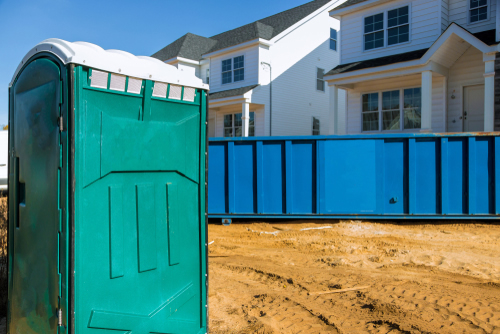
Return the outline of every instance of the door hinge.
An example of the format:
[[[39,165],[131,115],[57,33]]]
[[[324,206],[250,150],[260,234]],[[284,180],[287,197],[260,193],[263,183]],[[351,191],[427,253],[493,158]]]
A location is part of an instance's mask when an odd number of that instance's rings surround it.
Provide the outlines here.
[[[61,327],[62,327],[63,323],[62,322],[62,309],[59,308],[58,311],[58,326]]]
[[[58,117],[58,123],[60,132],[64,131],[63,130],[63,117],[61,116],[62,117]]]

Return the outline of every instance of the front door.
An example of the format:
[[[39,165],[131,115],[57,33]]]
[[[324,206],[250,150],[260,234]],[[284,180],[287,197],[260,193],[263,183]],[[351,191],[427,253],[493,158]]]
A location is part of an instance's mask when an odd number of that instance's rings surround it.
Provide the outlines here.
[[[60,220],[59,199],[59,189],[60,145],[61,141],[58,120],[60,114],[61,88],[60,70],[58,65],[47,59],[38,59],[27,65],[11,90],[10,127],[10,166],[9,187],[10,193],[9,222],[10,290],[9,333],[58,333],[58,314],[60,290],[59,247],[58,237]]]
[[[479,132],[484,131],[484,85],[476,85],[464,87],[464,106],[463,110],[464,130],[466,132]]]

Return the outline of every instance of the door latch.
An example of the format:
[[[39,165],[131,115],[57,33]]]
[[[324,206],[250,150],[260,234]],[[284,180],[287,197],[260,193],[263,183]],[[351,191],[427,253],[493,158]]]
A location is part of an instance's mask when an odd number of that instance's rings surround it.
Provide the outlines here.
[[[58,123],[60,132],[64,131],[63,130],[63,117],[61,116],[62,117],[58,117]]]
[[[62,327],[63,323],[62,322],[62,309],[59,308],[57,312],[58,312],[58,326],[61,327]]]

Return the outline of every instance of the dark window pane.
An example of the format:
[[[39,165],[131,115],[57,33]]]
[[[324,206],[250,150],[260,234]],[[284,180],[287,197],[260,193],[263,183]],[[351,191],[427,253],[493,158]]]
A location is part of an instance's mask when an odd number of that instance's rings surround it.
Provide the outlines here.
[[[381,13],[376,15],[375,16],[375,21],[373,22],[382,22],[383,20],[383,13]]]
[[[244,69],[239,69],[234,71],[234,82],[243,81],[244,79]]]
[[[375,43],[374,48],[384,47],[382,46],[384,46],[384,42],[383,39],[378,39],[380,40],[376,40]]]
[[[317,79],[321,79],[322,80],[324,76],[324,69],[318,68],[317,69]]]
[[[382,22],[378,22],[374,24],[374,31],[381,30],[383,29],[383,22],[381,21]]]
[[[335,40],[330,39],[330,48],[331,50],[335,50],[336,52],[337,48],[337,41]]]
[[[388,35],[389,39],[391,37],[397,37],[398,33],[398,28],[390,28],[392,29],[388,29]]]
[[[224,84],[233,82],[232,81],[232,73],[231,71],[229,72],[222,73],[222,83]]]
[[[400,128],[400,111],[398,110],[393,110],[391,111],[387,111],[382,113],[382,122],[383,130],[399,130]]]
[[[234,123],[235,127],[241,127],[242,123],[242,113],[239,113],[234,115],[235,116]]]
[[[397,18],[398,14],[398,13],[397,9],[392,10],[388,11],[388,19],[390,20],[396,18]]]
[[[407,24],[408,22],[408,15],[403,15],[399,17],[398,23],[399,25],[403,24]]]
[[[404,129],[417,129],[421,128],[421,113],[420,108],[412,108],[408,109],[404,109]]]
[[[239,69],[244,67],[244,56],[234,57],[234,69]]]
[[[409,11],[409,10],[408,6],[403,7],[399,8],[399,15],[408,15]]]
[[[391,18],[393,19],[389,19],[388,22],[388,27],[392,27],[398,25],[398,21],[397,18]]]
[[[232,127],[232,115],[230,114],[226,115],[224,115],[224,127]]]
[[[363,131],[378,131],[379,127],[379,113],[367,113],[363,114]]]
[[[371,34],[365,35],[365,42],[372,42],[374,39],[375,38],[375,34],[373,33]]]
[[[374,17],[372,16],[368,16],[370,17],[366,17],[365,20],[365,25],[373,24],[373,21]]]
[[[404,34],[409,33],[409,25],[404,25],[399,27],[398,26],[399,32],[399,34]]]
[[[225,128],[224,131],[224,137],[232,137],[232,128]]]
[[[325,91],[325,82],[321,80],[318,79],[317,82],[317,90],[321,91]]]
[[[330,37],[331,39],[335,39],[336,41],[337,37],[337,31],[335,29],[331,29],[330,32]]]
[[[231,66],[231,59],[227,59],[229,60],[223,60],[222,63],[222,72],[230,71],[232,69]]]
[[[409,40],[409,34],[403,34],[399,36],[399,43],[408,42]]]

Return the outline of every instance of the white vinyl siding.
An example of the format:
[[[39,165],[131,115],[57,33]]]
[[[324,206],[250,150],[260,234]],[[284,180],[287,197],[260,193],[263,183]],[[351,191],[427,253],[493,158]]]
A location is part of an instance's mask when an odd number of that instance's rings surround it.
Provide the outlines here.
[[[469,11],[470,5],[469,0],[449,0],[449,23],[454,22],[460,25],[468,30],[472,33],[494,29],[495,29],[496,19],[496,8],[498,0],[488,0],[488,19],[480,21],[471,23],[469,21]]]
[[[210,69],[210,93],[226,90],[258,84],[259,62],[259,46],[253,46],[242,50],[236,51],[219,56],[215,56],[210,59],[211,68]],[[234,82],[234,80],[230,83],[222,84],[222,61],[225,60],[231,59],[231,71],[233,71],[233,58],[240,56],[244,56],[244,80]]]
[[[455,63],[449,70],[448,89],[447,95],[448,99],[448,118],[447,122],[449,132],[459,132],[463,131],[462,118],[461,120],[463,109],[463,87],[473,85],[484,84],[484,78],[483,74],[485,70],[481,52],[473,47],[470,47]],[[454,100],[450,97],[454,95]]]
[[[434,0],[416,0],[414,1],[402,1],[398,3],[390,2],[362,10],[343,16],[341,22],[341,29],[340,48],[342,63],[347,63],[386,56],[430,47],[442,32],[441,28],[441,2]],[[404,6],[409,6],[409,42],[400,43],[392,45],[387,45],[387,37],[384,42],[386,46],[365,51],[364,34],[364,18],[375,14],[384,13],[384,21],[387,25],[387,12]]]

